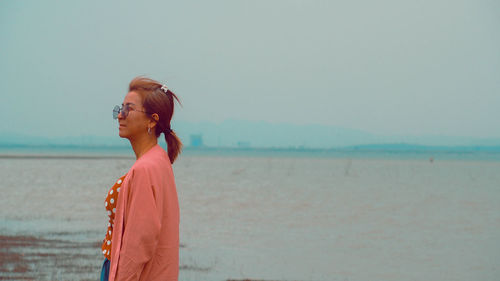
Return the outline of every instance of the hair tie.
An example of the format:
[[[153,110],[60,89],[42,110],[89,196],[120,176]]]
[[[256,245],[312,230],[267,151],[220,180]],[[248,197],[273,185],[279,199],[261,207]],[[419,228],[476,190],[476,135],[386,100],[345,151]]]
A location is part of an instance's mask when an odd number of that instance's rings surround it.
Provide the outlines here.
[[[164,132],[166,134],[168,134],[172,131],[170,127],[169,127],[165,129]]]
[[[168,89],[166,85],[162,85],[161,88],[162,91],[166,94],[167,94]]]

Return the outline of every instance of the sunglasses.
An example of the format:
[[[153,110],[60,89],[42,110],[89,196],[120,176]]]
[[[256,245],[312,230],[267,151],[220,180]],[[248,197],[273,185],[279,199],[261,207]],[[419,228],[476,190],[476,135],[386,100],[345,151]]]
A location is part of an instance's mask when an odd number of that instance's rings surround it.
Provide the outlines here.
[[[131,108],[130,105],[135,105],[131,103],[127,103],[121,107],[117,105],[114,107],[113,112],[113,118],[117,120],[118,116],[120,113],[121,112],[124,119],[126,119],[130,111],[136,111],[140,112],[147,113],[146,111],[139,110]]]

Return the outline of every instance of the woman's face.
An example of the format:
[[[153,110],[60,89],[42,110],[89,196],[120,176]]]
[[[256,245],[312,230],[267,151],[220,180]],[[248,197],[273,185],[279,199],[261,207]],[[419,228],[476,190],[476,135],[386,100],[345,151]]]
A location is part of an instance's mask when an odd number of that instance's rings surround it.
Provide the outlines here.
[[[124,109],[127,104],[129,108],[128,114],[125,118],[122,110],[118,115],[119,129],[119,136],[123,138],[132,139],[136,139],[140,136],[144,134],[148,134],[148,125],[150,118],[144,113],[145,109],[143,108],[141,99],[138,93],[132,91],[127,94],[124,99],[124,100],[122,105]]]

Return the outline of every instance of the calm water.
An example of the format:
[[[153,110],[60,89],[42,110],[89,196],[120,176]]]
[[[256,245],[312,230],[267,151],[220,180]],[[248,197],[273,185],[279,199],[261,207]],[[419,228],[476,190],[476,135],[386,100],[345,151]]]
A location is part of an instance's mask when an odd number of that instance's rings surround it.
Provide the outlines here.
[[[217,280],[238,279],[285,280],[500,280],[500,162],[492,161],[427,159],[359,158],[274,156],[270,157],[196,155],[185,153],[174,165],[181,212],[180,280]],[[47,267],[34,269],[51,271],[38,276],[38,280],[96,280],[103,260],[97,243],[103,239],[107,223],[103,202],[107,191],[116,179],[128,171],[135,158],[74,159],[70,158],[0,158],[0,236],[31,236],[88,244],[79,251],[60,247],[52,252],[57,253],[80,251],[78,264],[87,270],[56,270],[55,256],[40,254]],[[19,245],[7,251],[36,252],[32,246]],[[15,265],[3,265],[2,276],[19,276],[9,272]]]

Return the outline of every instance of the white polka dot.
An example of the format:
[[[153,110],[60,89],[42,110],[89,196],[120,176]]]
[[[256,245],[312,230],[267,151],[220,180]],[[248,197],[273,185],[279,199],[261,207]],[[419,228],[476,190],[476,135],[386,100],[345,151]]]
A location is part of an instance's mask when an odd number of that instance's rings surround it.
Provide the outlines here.
[[[115,214],[116,208],[113,208],[112,212],[113,210],[113,214],[114,212]]]
[[[114,224],[112,224],[112,228],[114,228]]]
[[[111,241],[109,239],[107,242],[107,245],[110,245],[111,243]]]
[[[108,227],[112,226],[111,225],[108,221]]]
[[[106,200],[105,205],[106,208],[108,204],[108,203]]]
[[[103,250],[102,253],[105,254],[106,254],[106,250]]]
[[[114,203],[114,199],[112,197],[110,200],[111,205],[112,204]]]
[[[111,254],[110,253],[108,249],[107,251],[107,255]]]
[[[108,210],[108,216],[111,215],[111,211]]]
[[[122,182],[122,180],[120,178],[117,182],[117,184],[121,184]]]
[[[110,236],[112,232],[111,230],[108,231],[109,233]]]
[[[110,190],[109,194],[113,194],[113,190]]]
[[[121,191],[120,190],[120,188],[117,188],[117,192]]]

